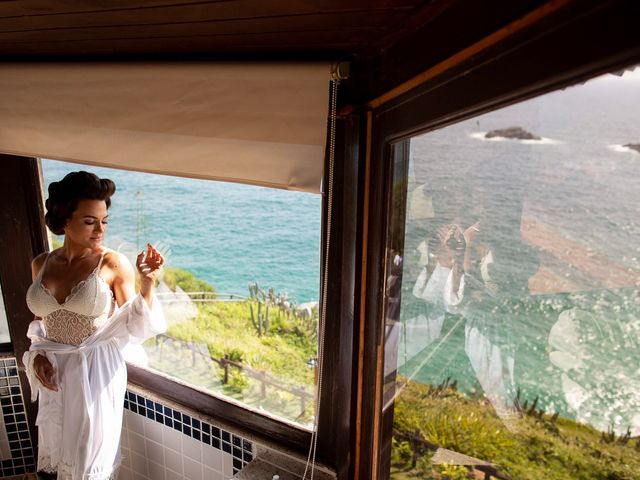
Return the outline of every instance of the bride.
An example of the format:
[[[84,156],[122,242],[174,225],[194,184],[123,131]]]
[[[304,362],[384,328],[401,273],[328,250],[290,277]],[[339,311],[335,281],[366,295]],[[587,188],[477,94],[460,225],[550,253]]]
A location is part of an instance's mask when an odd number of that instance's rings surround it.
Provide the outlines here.
[[[27,292],[27,304],[36,317],[29,327],[30,349],[23,357],[32,392],[32,402],[39,398],[38,425],[38,471],[57,475],[57,480],[115,480],[120,462],[119,444],[127,377],[122,349],[131,342],[139,343],[165,330],[166,325],[158,300],[154,298],[154,286],[158,273],[164,262],[162,255],[149,244],[137,257],[136,268],[140,276],[139,294],[135,292],[135,270],[125,256],[102,245],[108,221],[108,210],[116,184],[88,172],[71,172],[60,181],[50,184],[45,223],[54,234],[64,234],[63,246],[51,252],[38,255],[32,262],[33,282]]]

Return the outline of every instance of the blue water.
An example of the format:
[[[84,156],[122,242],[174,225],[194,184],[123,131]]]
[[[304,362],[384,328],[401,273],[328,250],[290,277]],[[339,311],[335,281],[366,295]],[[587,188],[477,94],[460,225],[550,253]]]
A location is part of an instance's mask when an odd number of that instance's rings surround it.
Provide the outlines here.
[[[215,286],[218,292],[248,295],[248,283],[256,281],[265,288],[272,287],[278,292],[286,293],[298,303],[317,300],[319,295],[319,248],[321,217],[321,195],[221,182],[181,178],[93,167],[50,160],[42,160],[45,187],[72,171],[87,170],[99,176],[112,179],[117,187],[109,213],[109,223],[105,242],[107,246],[129,253],[139,250],[148,242],[169,247],[168,265],[186,269]]]
[[[622,79],[611,75],[527,101],[411,139],[408,212],[417,191],[431,202],[432,211],[415,220],[408,214],[403,248],[403,271],[400,313],[403,331],[398,336],[398,363],[401,373],[421,383],[439,384],[451,377],[464,392],[481,393],[492,399],[497,411],[512,406],[518,392],[530,402],[537,397],[541,407],[591,424],[604,431],[611,425],[620,433],[630,427],[634,434],[640,434],[640,211],[640,154],[621,145],[640,142],[640,68]],[[413,290],[423,272],[424,260],[418,248],[424,240],[431,244],[430,266],[435,267],[440,243],[435,232],[442,225],[454,223],[466,229],[478,222],[493,256],[484,277],[479,265],[472,272],[477,283],[465,286],[465,299],[457,309],[444,310],[443,301],[444,284],[425,295],[426,289]],[[544,139],[538,142],[485,139],[484,132],[518,125]],[[545,231],[525,227],[532,222],[545,227]]]

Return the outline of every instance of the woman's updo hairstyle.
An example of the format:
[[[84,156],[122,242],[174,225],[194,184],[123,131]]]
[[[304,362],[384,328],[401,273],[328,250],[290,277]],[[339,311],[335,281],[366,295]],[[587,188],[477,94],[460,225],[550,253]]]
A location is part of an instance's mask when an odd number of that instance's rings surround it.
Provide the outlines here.
[[[45,215],[45,223],[54,234],[61,236],[64,232],[64,227],[76,209],[80,200],[104,200],[108,209],[111,203],[110,197],[115,193],[116,187],[114,182],[109,179],[102,179],[94,174],[84,171],[70,172],[60,181],[51,183],[48,188],[49,196],[45,203],[47,211]]]

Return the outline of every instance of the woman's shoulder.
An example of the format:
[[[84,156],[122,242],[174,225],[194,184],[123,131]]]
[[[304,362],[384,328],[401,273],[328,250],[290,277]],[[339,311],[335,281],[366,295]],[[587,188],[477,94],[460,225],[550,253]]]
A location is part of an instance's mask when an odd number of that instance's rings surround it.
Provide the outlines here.
[[[42,252],[33,258],[31,262],[32,277],[35,278],[38,274],[43,266],[46,258],[47,258],[48,252]]]
[[[43,267],[48,256],[60,249],[53,249],[51,252],[43,252],[37,255],[32,259],[31,263],[32,275],[34,279]]]
[[[113,272],[114,277],[119,277],[131,275],[133,272],[133,266],[127,257],[122,253],[105,247],[103,250],[104,255],[103,264],[107,266],[107,268]]]

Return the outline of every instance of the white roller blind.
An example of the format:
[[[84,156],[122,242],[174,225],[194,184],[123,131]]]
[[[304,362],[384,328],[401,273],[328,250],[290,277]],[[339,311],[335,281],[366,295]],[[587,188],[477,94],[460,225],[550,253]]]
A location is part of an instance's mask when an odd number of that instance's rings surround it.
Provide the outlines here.
[[[0,152],[78,162],[87,164],[191,177],[216,179],[312,192],[319,192],[322,173],[328,109],[329,64],[267,63],[75,64],[51,63],[47,64],[0,64]]]

